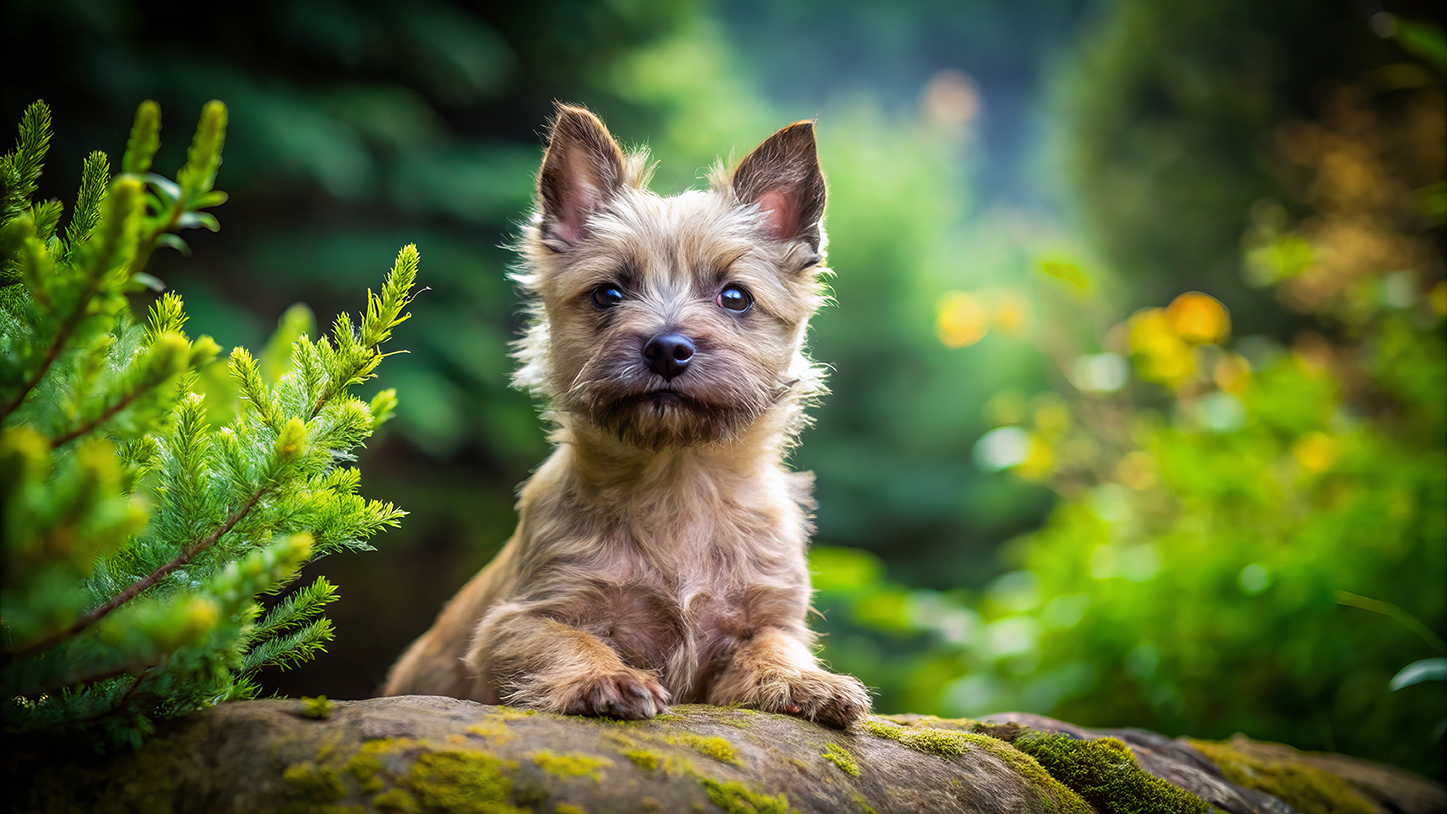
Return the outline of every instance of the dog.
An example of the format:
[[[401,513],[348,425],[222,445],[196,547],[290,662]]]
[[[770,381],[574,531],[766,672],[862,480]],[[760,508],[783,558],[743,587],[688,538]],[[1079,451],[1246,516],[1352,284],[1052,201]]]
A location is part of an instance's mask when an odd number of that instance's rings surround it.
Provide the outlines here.
[[[869,712],[870,696],[861,681],[822,668],[806,621],[811,591],[805,551],[812,529],[812,474],[789,471],[784,461],[806,422],[804,409],[822,393],[822,371],[804,355],[808,319],[823,302],[825,180],[818,161],[812,120],[778,130],[732,169],[715,164],[709,188],[663,198],[649,191],[646,152],[625,153],[599,119],[584,108],[558,104],[537,182],[538,204],[519,241],[522,263],[514,278],[529,299],[529,326],[516,345],[517,383],[543,399],[555,450],[520,489],[517,532],[492,562],[469,582],[392,668],[383,694],[437,694],[554,712],[631,719],[651,718],[676,702],[739,705],[843,728]]]

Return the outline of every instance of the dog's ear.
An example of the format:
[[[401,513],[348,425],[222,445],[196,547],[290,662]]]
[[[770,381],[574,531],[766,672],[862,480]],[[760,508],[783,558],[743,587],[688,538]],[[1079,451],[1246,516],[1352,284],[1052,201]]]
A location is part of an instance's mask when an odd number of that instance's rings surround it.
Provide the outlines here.
[[[558,103],[550,132],[549,143],[538,178],[538,188],[542,210],[541,229],[544,243],[557,251],[569,251],[585,237],[588,218],[620,189],[624,182],[624,155],[601,121],[587,109]]]
[[[813,122],[807,120],[792,124],[778,131],[743,159],[732,175],[731,185],[740,202],[757,204],[764,215],[764,227],[767,237],[776,240],[806,240],[816,252],[821,242],[821,223],[826,198],[825,180],[818,161]]]

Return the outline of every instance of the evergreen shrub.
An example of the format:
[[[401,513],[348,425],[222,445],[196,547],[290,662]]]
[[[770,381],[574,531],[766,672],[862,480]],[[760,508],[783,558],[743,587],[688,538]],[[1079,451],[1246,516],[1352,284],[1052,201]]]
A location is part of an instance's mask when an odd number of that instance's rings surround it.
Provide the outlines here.
[[[240,404],[224,426],[213,426],[197,375],[221,350],[209,336],[187,337],[182,299],[172,291],[155,298],[144,321],[133,316],[128,295],[163,286],[144,269],[157,246],[187,250],[178,230],[219,227],[209,209],[227,201],[214,186],[227,124],[227,107],[215,100],[204,107],[185,165],[173,181],[150,171],[159,144],[160,112],[154,101],[140,105],[118,175],[100,151],[85,158],[79,192],[64,231],[60,201],[32,202],[50,137],[50,110],[40,101],[24,111],[15,148],[0,158],[0,537],[0,697],[6,734],[85,731],[99,747],[139,743],[155,720],[258,694],[257,671],[269,665],[289,666],[312,658],[334,634],[323,612],[336,590],[324,577],[287,593],[302,564],[331,552],[369,549],[368,539],[406,514],[391,504],[359,497],[354,452],[392,413],[397,397],[387,389],[365,404],[349,391],[373,376],[393,328],[406,319],[418,262],[416,246],[405,246],[358,326],[341,314],[328,338],[296,337],[287,366],[263,366],[243,347],[232,350],[228,368]]]

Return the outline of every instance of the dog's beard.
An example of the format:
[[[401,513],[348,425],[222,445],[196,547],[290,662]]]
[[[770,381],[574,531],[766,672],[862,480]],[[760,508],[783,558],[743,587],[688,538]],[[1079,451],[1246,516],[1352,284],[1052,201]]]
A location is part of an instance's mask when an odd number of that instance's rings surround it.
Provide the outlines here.
[[[631,341],[601,351],[588,361],[557,405],[568,415],[584,418],[628,445],[648,450],[726,443],[739,437],[754,421],[786,394],[788,388],[759,373],[757,362],[740,353],[700,343],[687,371],[669,381],[650,370]]]

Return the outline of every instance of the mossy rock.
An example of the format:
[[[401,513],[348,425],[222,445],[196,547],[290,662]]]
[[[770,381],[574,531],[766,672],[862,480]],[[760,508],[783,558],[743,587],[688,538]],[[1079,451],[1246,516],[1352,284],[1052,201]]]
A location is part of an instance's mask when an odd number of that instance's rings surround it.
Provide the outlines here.
[[[334,703],[319,717],[314,702],[279,700],[226,704],[165,727],[137,751],[109,756],[88,755],[82,744],[17,744],[6,762],[8,809],[18,811],[313,812],[607,812],[611,811],[712,812],[1070,812],[1074,814],[1145,811],[1307,812],[1288,807],[1268,789],[1234,782],[1262,774],[1263,761],[1291,760],[1289,753],[1259,753],[1234,741],[1231,754],[1139,732],[1096,733],[1034,716],[1008,716],[980,721],[904,716],[873,717],[843,733],[787,716],[708,706],[678,706],[664,719],[628,722],[541,714],[436,697],[403,697]],[[1447,808],[1447,793],[1430,781],[1379,767],[1393,783],[1405,782],[1419,794],[1405,806],[1368,789],[1374,764],[1355,762],[1341,779],[1341,807],[1321,810],[1351,812],[1361,799],[1382,810],[1425,814]]]

